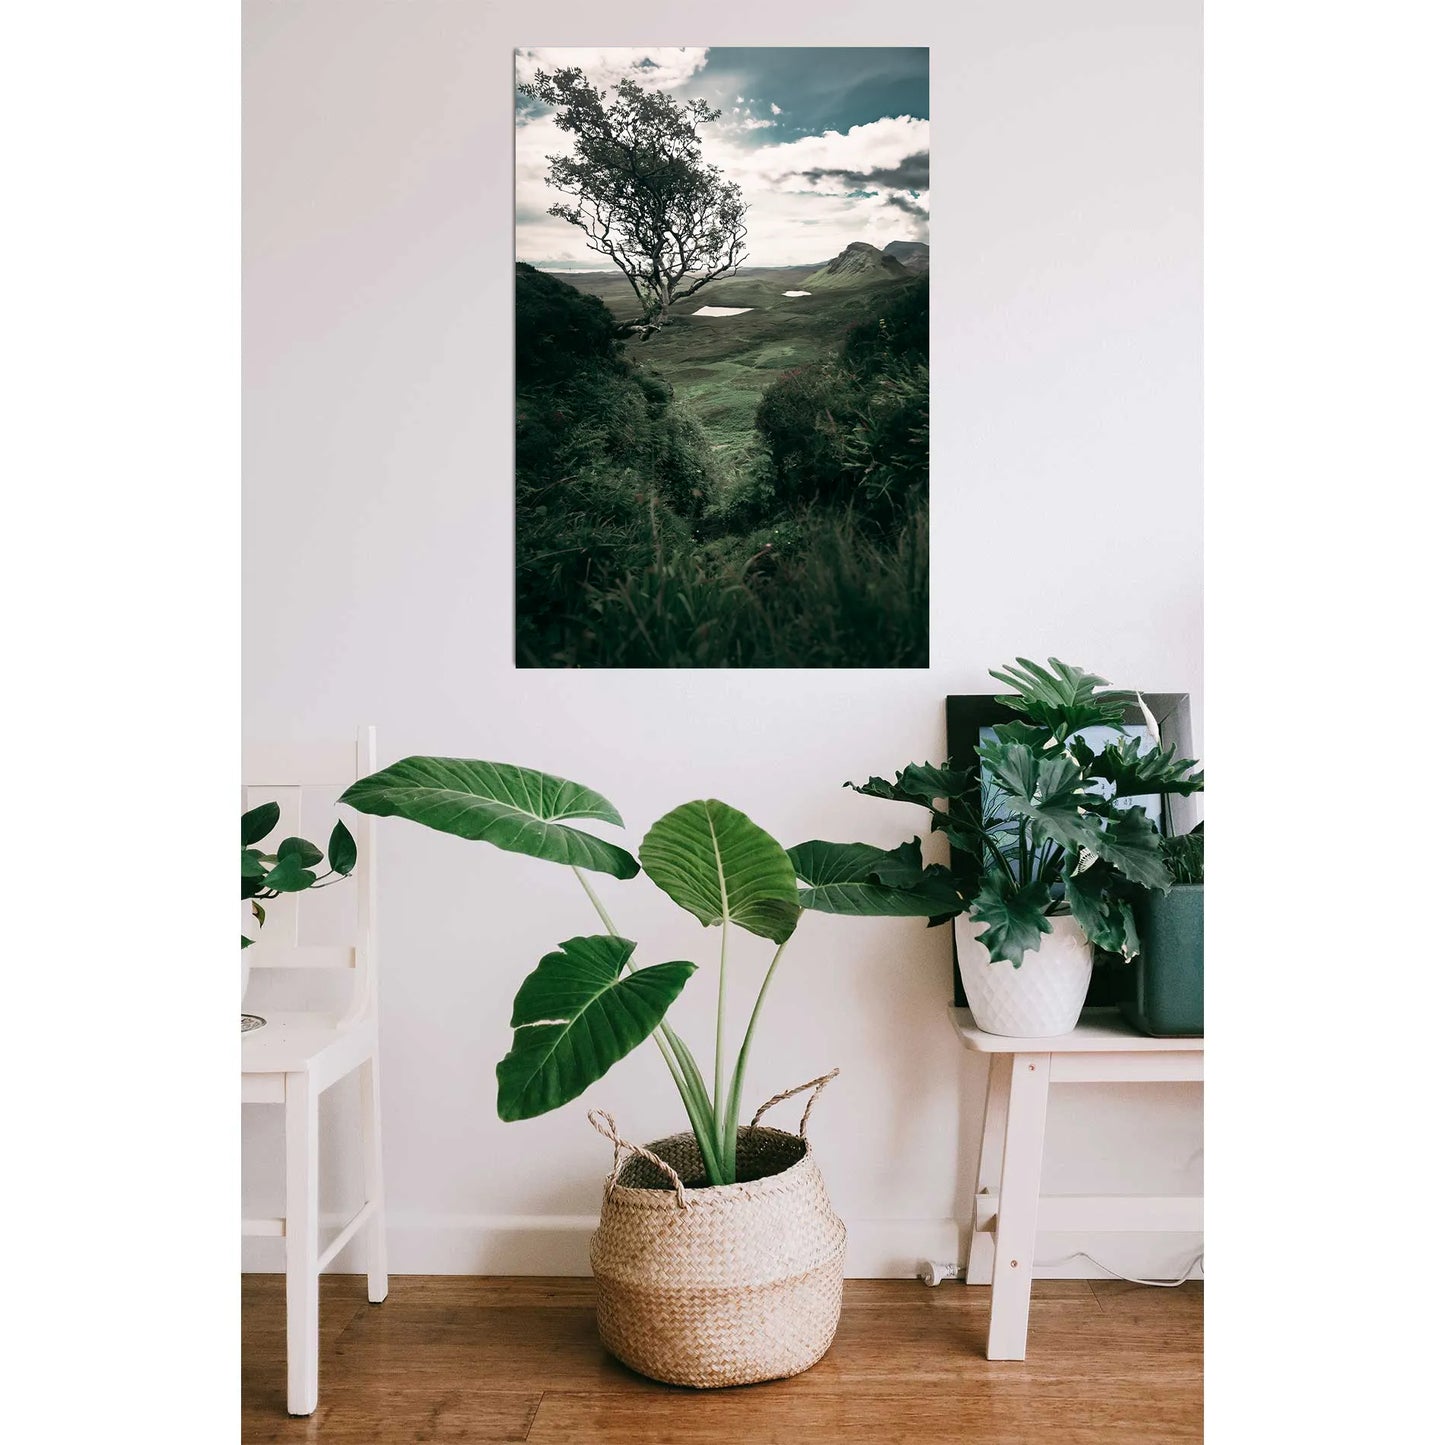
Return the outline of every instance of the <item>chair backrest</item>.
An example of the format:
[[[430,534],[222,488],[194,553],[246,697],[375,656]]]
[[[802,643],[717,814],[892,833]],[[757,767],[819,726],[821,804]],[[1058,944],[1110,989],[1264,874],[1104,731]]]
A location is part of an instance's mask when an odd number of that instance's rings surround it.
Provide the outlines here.
[[[356,840],[358,858],[348,881],[334,886],[355,903],[352,907],[327,908],[328,933],[342,935],[323,944],[303,943],[302,919],[311,893],[282,894],[264,903],[266,919],[259,931],[249,930],[256,941],[247,951],[247,960],[253,968],[351,969],[350,997],[341,1021],[347,1025],[376,1011],[376,885],[373,817],[335,804],[348,785],[376,770],[375,728],[363,725],[352,740],[295,744],[245,743],[243,759],[243,809],[274,801],[280,807],[280,819],[261,847],[271,852],[287,836],[306,836],[325,851],[334,821],[341,817]],[[314,825],[303,825],[303,807],[322,820]],[[337,914],[344,914],[344,924],[336,925]]]

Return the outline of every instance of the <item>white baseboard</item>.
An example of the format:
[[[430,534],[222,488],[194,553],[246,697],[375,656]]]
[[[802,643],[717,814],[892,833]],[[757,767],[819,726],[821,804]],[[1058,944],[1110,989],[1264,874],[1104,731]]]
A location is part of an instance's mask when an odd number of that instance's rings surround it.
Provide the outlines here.
[[[587,1243],[597,1223],[596,1216],[424,1216],[392,1213],[387,1222],[389,1270],[396,1274],[587,1276],[590,1272]],[[1111,1232],[1092,1234],[1040,1234],[1034,1278],[1111,1278],[1110,1270],[1140,1278],[1176,1278],[1202,1248],[1201,1235]],[[923,1260],[957,1262],[967,1253],[967,1231],[952,1219],[848,1219],[847,1277],[854,1278],[915,1278]],[[243,1269],[248,1272],[278,1272],[284,1265],[280,1238],[250,1238],[243,1240]],[[346,1246],[329,1272],[360,1273],[363,1267],[356,1244]],[[1086,1251],[1109,1268],[1100,1268],[1085,1258],[1064,1259],[1077,1251]],[[1203,1277],[1197,1266],[1190,1277]]]

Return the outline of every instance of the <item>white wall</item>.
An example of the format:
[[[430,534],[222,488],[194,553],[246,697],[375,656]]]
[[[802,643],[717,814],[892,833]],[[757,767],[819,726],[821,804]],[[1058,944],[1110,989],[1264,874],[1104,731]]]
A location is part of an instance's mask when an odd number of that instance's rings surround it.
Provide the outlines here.
[[[311,737],[376,722],[384,760],[424,751],[515,761],[587,782],[620,806],[631,846],[662,811],[695,796],[721,796],[790,844],[816,836],[891,844],[919,828],[923,815],[844,792],[841,782],[943,754],[943,696],[992,688],[985,669],[1016,654],[1059,655],[1142,689],[1201,692],[1200,15],[1196,0],[976,1],[880,28],[876,3],[625,4],[546,7],[368,0],[247,5],[245,93],[245,727],[249,737]],[[650,43],[661,34],[687,42],[931,44],[933,72],[933,667],[914,672],[516,672],[511,661],[511,87],[514,44]],[[395,1271],[586,1271],[585,1242],[611,1152],[584,1122],[586,1106],[605,1105],[638,1140],[678,1129],[684,1116],[655,1050],[638,1050],[576,1104],[536,1121],[505,1125],[495,1118],[493,1064],[507,1050],[511,993],[544,951],[595,921],[569,872],[409,826],[381,823],[386,1165]],[[756,1099],[839,1064],[844,1072],[814,1114],[816,1141],[858,1274],[909,1274],[921,1255],[957,1255],[959,1199],[971,1189],[985,1078],[949,1032],[949,936],[914,923],[807,916],[771,997],[750,1080]],[[1196,1192],[1201,1175],[1198,1086],[1057,1089],[1044,1174],[1049,1192]],[[602,883],[614,917],[656,957],[696,957],[705,971],[679,1005],[679,1028],[705,1054],[709,960],[717,942],[646,883]],[[246,1136],[249,1206],[279,1206],[279,1119],[248,1110]],[[1196,1239],[1107,1236],[1089,1247],[1118,1268],[1170,1271],[1189,1261]],[[327,1149],[323,1198],[338,1208],[354,1185],[355,1151],[344,1141]],[[250,1264],[277,1268],[270,1241],[251,1241]],[[324,1118],[346,1124],[351,1100],[328,1100]],[[1044,1261],[1079,1241],[1041,1240]]]

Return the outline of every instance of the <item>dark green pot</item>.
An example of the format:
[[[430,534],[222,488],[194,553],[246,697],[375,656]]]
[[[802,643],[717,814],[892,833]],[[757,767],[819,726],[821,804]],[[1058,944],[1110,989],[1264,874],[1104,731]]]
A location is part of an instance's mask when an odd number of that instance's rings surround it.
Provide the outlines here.
[[[1130,963],[1120,1008],[1125,1018],[1143,1033],[1157,1037],[1202,1037],[1204,1026],[1204,897],[1203,884],[1174,886],[1167,895],[1151,894],[1134,908],[1142,952]]]

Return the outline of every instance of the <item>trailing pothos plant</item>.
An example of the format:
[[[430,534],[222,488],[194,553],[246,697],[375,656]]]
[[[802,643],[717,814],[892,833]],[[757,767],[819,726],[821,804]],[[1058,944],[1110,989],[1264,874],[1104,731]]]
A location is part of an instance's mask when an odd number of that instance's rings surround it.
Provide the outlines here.
[[[989,674],[1016,690],[996,699],[1020,715],[976,747],[976,757],[941,768],[911,763],[891,783],[879,777],[848,786],[865,795],[916,804],[929,810],[933,824],[964,857],[980,863],[953,876],[970,917],[986,926],[979,936],[992,961],[1022,965],[1026,953],[1037,950],[1054,917],[1071,913],[1093,945],[1128,958],[1139,951],[1132,904],[1143,890],[1169,891],[1171,874],[1159,831],[1137,799],[1147,795],[1186,795],[1201,790],[1205,781],[1194,760],[1177,758],[1173,747],[1163,747],[1156,725],[1139,694],[1111,689],[1103,678],[1051,658],[1048,669],[1024,658]],[[1125,735],[1126,709],[1138,702],[1154,746]],[[1099,728],[1115,735],[1096,750],[1081,734]]]
[[[281,841],[272,854],[259,847],[280,821],[280,807],[271,801],[241,814],[241,900],[249,902],[258,927],[265,925],[265,903],[283,894],[330,886],[351,874],[358,857],[356,842],[344,823],[338,819],[331,833],[326,854],[327,872],[316,871],[324,856],[316,845],[300,837],[289,837]],[[243,933],[240,946],[244,949],[256,941]]]
[[[527,768],[457,758],[409,757],[351,785],[340,799],[362,812],[403,817],[432,828],[571,868],[606,931],[563,940],[523,981],[512,1005],[513,1047],[497,1066],[499,1116],[506,1121],[538,1116],[571,1101],[649,1037],[654,1039],[681,1097],[711,1185],[735,1182],[738,1121],[746,1067],[764,999],[804,909],[863,916],[950,916],[962,905],[946,869],[922,866],[919,840],[890,851],[863,844],[805,843],[789,852],[743,813],[717,800],[690,801],[666,814],[646,832],[635,859],[625,848],[572,825],[583,819],[622,827],[622,819],[608,799],[581,785]],[[620,934],[588,874],[631,880],[640,872],[706,927],[720,926],[712,1090],[696,1057],[665,1016],[698,966],[683,960],[637,964],[638,943]],[[765,940],[775,948],[735,1057],[728,1053],[725,1029],[730,944],[737,929]]]

